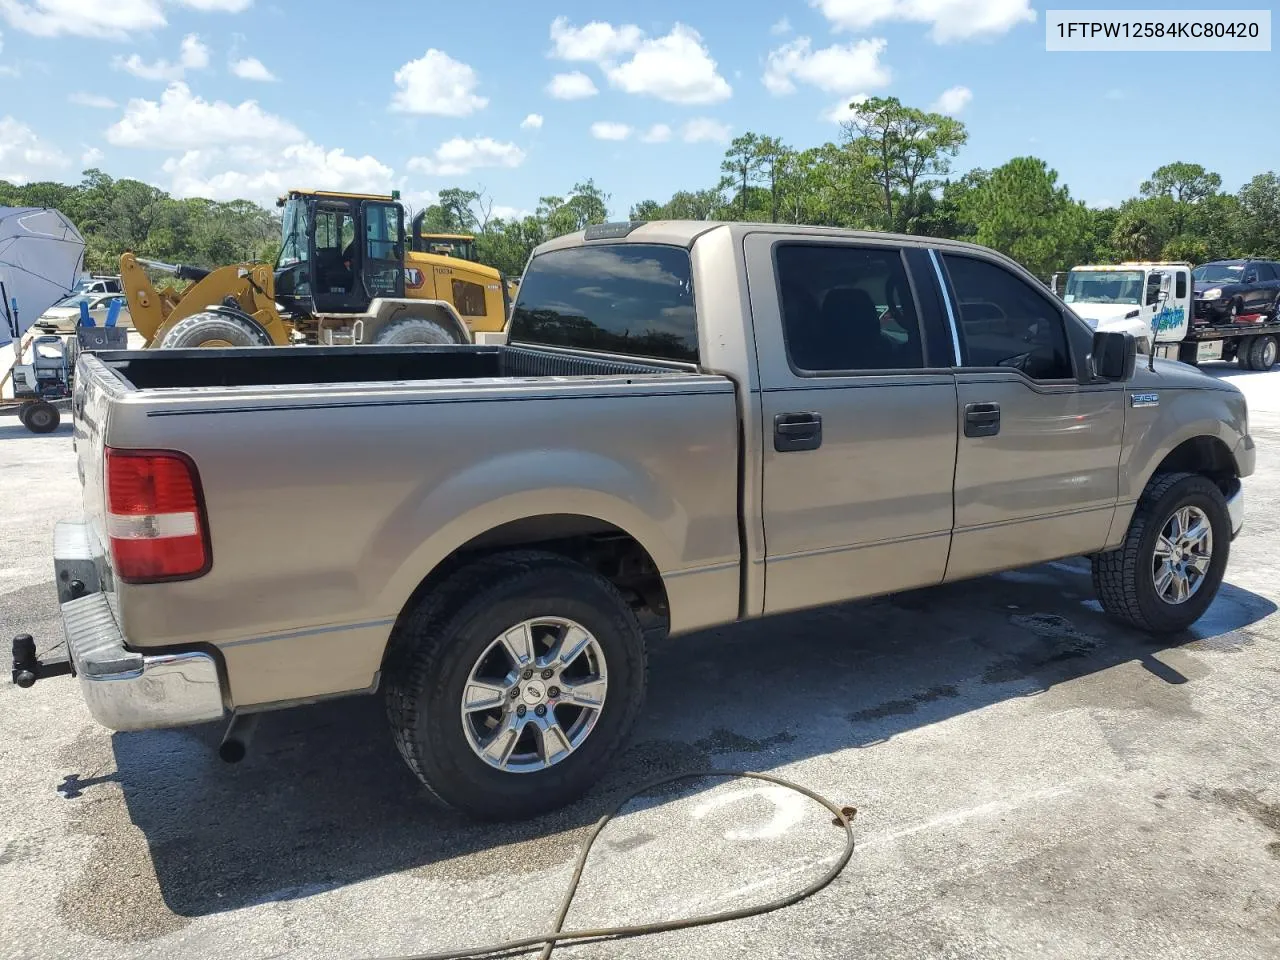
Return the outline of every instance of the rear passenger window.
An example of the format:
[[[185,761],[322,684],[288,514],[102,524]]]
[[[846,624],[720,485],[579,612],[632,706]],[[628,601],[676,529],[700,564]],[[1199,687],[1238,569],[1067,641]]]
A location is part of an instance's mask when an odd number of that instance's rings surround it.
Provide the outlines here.
[[[1050,300],[1014,274],[991,262],[953,254],[942,254],[955,294],[965,367],[1007,367],[1018,369],[1031,378],[1046,380],[1069,379],[1074,377],[1062,316]]]
[[[1277,279],[1276,275],[1272,266],[1266,263],[1259,263],[1255,265],[1257,272],[1257,278],[1259,282],[1267,282]]]
[[[689,254],[683,247],[634,243],[619,243],[581,246],[552,251],[532,258],[520,285],[511,323],[510,342],[533,343],[696,363],[698,351]]]
[[[1187,296],[1187,273],[1184,271],[1177,271],[1175,277],[1175,298],[1179,300]]]
[[[920,326],[902,257],[898,251],[842,245],[783,243],[776,248],[776,267],[786,348],[792,368],[805,372],[864,371],[918,369],[924,366]]]

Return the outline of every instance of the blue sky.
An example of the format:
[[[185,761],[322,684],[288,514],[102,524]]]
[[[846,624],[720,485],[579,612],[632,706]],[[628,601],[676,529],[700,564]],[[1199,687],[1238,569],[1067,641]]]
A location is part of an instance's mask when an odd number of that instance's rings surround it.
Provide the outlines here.
[[[853,95],[892,94],[913,105],[946,109],[965,121],[971,135],[955,169],[995,165],[1022,153],[1044,157],[1079,198],[1097,205],[1129,197],[1157,165],[1178,159],[1201,163],[1222,175],[1227,190],[1278,164],[1280,113],[1260,77],[1277,76],[1276,53],[1047,53],[1043,5],[1027,0],[835,0],[595,2],[423,4],[374,0],[0,0],[0,178],[77,180],[84,165],[145,180],[181,195],[270,200],[288,186],[367,190],[398,188],[417,207],[445,186],[483,188],[500,213],[533,209],[540,194],[562,192],[589,175],[612,196],[611,214],[624,217],[631,202],[713,184],[726,139],[749,129],[778,136],[800,149],[838,136],[832,110]]]

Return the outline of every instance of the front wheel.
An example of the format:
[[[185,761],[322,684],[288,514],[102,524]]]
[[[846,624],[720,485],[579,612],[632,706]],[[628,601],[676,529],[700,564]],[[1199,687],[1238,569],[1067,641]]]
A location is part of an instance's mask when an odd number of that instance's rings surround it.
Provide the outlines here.
[[[643,704],[646,682],[645,645],[639,624],[628,604],[610,582],[589,569],[558,555],[538,551],[497,555],[467,567],[433,590],[397,631],[385,665],[387,711],[396,744],[406,762],[436,800],[469,815],[488,820],[524,819],[571,803],[587,791],[625,742]]]
[[[1231,526],[1225,497],[1215,483],[1201,475],[1180,472],[1158,474],[1152,478],[1134,510],[1124,542],[1119,548],[1092,556],[1092,575],[1097,598],[1107,613],[1151,634],[1180,633],[1200,618],[1212,602],[1220,586],[1229,557]]]

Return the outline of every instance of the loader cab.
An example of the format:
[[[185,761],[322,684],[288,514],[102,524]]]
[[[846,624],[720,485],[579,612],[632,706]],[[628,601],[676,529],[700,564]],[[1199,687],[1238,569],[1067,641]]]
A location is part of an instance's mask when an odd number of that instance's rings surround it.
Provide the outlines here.
[[[282,240],[275,273],[276,299],[291,313],[304,315],[364,313],[375,298],[401,298],[405,296],[403,208],[394,197],[316,192],[292,191],[277,203],[282,207]]]
[[[474,235],[464,234],[423,232],[425,210],[417,214],[413,220],[410,244],[411,250],[415,252],[441,255],[474,262],[479,262]]]

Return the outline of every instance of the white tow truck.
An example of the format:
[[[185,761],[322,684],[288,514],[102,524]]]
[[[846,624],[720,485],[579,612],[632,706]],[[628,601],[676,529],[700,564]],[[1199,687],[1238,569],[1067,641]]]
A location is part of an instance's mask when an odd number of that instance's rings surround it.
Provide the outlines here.
[[[1137,341],[1139,352],[1177,360],[1192,365],[1214,360],[1236,360],[1244,369],[1267,370],[1275,364],[1280,343],[1280,318],[1257,314],[1241,314],[1234,323],[1216,323],[1206,320],[1195,304],[1193,266],[1186,262],[1156,261],[1137,261],[1114,264],[1077,265],[1066,273],[1064,289],[1059,290],[1060,273],[1053,276],[1050,287],[1095,331],[1131,333]]]

